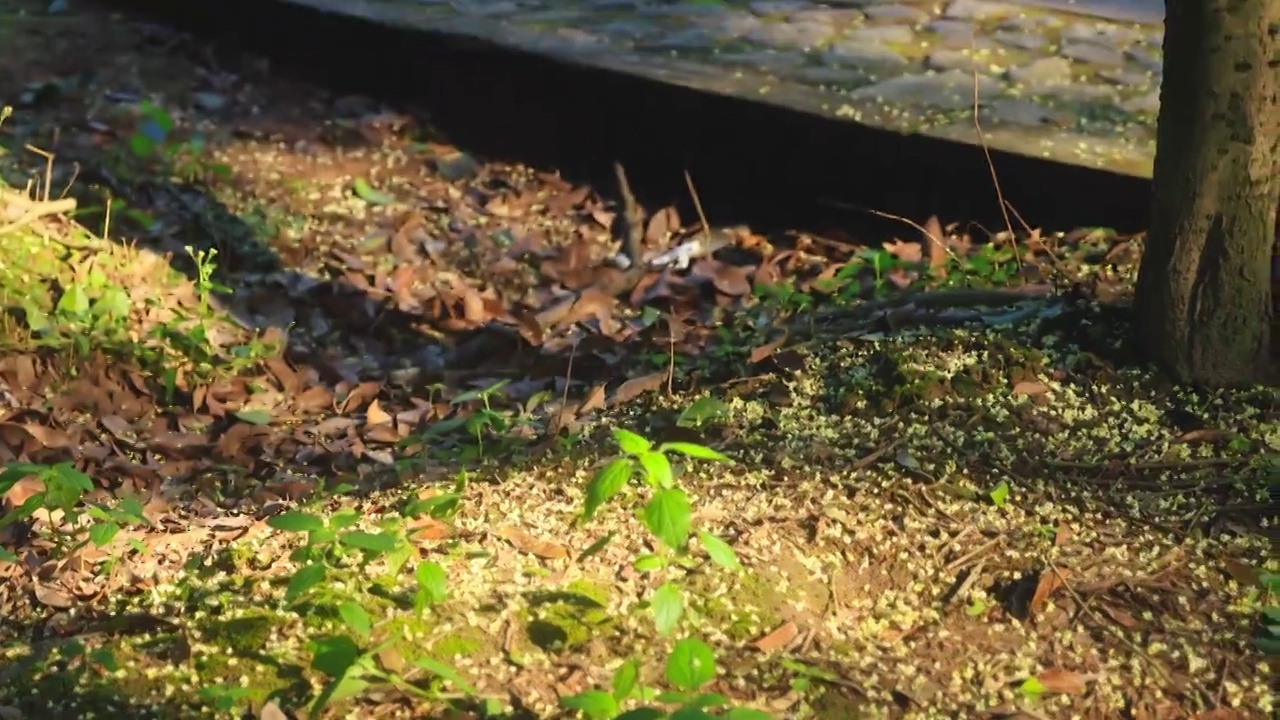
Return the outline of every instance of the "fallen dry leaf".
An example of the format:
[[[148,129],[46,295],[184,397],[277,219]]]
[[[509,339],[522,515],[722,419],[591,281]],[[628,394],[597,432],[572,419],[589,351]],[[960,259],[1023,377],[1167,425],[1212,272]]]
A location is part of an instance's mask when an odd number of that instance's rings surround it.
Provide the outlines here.
[[[496,533],[508,541],[519,550],[544,559],[558,559],[567,557],[568,553],[564,546],[554,542],[539,539],[513,526],[505,526],[497,529]]]
[[[659,371],[625,381],[616,390],[609,404],[613,407],[626,403],[645,393],[661,388],[667,376],[666,372]]]
[[[1065,547],[1075,535],[1068,524],[1064,521],[1059,523],[1054,538],[1054,547]]]
[[[1065,585],[1070,572],[1064,569],[1045,569],[1041,573],[1036,589],[1028,606],[1028,614],[1033,617],[1040,612],[1054,592]]]
[[[598,383],[591,388],[576,409],[575,413],[578,415],[584,415],[597,410],[602,410],[606,408],[606,400],[605,383]]]
[[[788,332],[784,329],[780,335],[772,340],[763,344],[753,348],[749,356],[749,362],[753,364],[758,363],[769,357],[780,347],[785,343],[788,338]]]
[[[366,411],[366,422],[367,426],[376,426],[390,423],[394,420],[391,415],[381,408],[379,400],[375,398],[370,404]]]
[[[1204,428],[1188,431],[1178,436],[1171,441],[1175,444],[1188,444],[1193,445],[1198,444],[1228,442],[1232,437],[1231,433],[1215,429]]]
[[[1243,588],[1248,588],[1257,587],[1259,583],[1259,573],[1257,569],[1244,563],[1228,558],[1224,560],[1224,568],[1230,577]]]
[[[1113,621],[1127,629],[1135,629],[1138,625],[1138,621],[1129,612],[1113,606],[1108,603],[1101,603],[1097,607]]]
[[[793,621],[787,621],[766,635],[753,642],[752,646],[761,652],[770,653],[783,649],[791,643],[799,634],[799,629]]]
[[[931,215],[924,225],[924,239],[925,246],[928,250],[928,261],[930,269],[940,277],[945,277],[945,271],[948,260],[948,251],[946,246],[944,232],[937,215]]]
[[[1057,668],[1045,670],[1038,674],[1037,678],[1043,687],[1046,693],[1078,695],[1084,692],[1089,681],[1096,679],[1095,675],[1087,675]]]
[[[1011,391],[1012,395],[1017,396],[1025,395],[1026,396],[1035,396],[1043,394],[1049,391],[1049,387],[1043,383],[1038,381],[1022,381],[1015,383]]]

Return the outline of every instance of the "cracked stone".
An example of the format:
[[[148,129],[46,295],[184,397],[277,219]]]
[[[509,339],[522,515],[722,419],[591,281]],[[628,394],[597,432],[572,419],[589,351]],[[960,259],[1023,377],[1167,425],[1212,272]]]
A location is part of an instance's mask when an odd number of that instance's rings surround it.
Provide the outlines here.
[[[813,47],[826,42],[834,35],[834,29],[828,25],[810,22],[808,23],[763,23],[747,31],[744,36],[750,40],[774,47]]]
[[[1031,101],[1022,99],[1003,98],[984,104],[982,111],[983,118],[992,121],[1030,127],[1038,127],[1047,125],[1059,127],[1068,127],[1074,124],[1074,117],[1067,112],[1046,108]]]
[[[863,11],[850,9],[812,8],[794,13],[789,18],[789,22],[812,22],[825,23],[833,27],[849,25],[860,22],[864,16]]]
[[[785,16],[791,13],[806,9],[810,7],[809,3],[796,0],[759,0],[748,4],[751,11],[761,16]]]
[[[1140,66],[1144,69],[1154,72],[1162,71],[1163,63],[1160,55],[1143,48],[1130,48],[1124,51],[1125,57],[1130,61]]]
[[[1150,72],[1121,69],[1114,70],[1103,70],[1098,73],[1099,77],[1115,85],[1125,87],[1141,87],[1151,85],[1155,79]]]
[[[1120,106],[1124,110],[1128,112],[1139,113],[1144,113],[1154,115],[1158,113],[1160,105],[1159,91],[1155,90],[1140,96],[1123,101]]]
[[[1069,83],[1073,80],[1071,60],[1060,57],[1048,57],[1035,60],[1025,66],[1012,68],[1006,71],[1005,75],[1007,79],[1033,92],[1038,88]]]
[[[943,13],[944,18],[975,20],[990,20],[1001,19],[1019,15],[1024,11],[1016,5],[990,0],[952,0]]]
[[[889,26],[860,28],[846,32],[843,39],[847,42],[866,43],[875,43],[879,44],[888,43],[907,44],[916,40],[916,35],[911,29],[903,26],[895,25]]]
[[[1104,67],[1118,67],[1124,65],[1124,55],[1115,48],[1087,42],[1074,41],[1065,43],[1058,53],[1064,57],[1081,62]]]
[[[898,4],[870,6],[865,11],[867,19],[876,22],[893,22],[905,25],[917,25],[926,21],[930,18],[930,14],[917,7]]]
[[[938,71],[953,70],[964,70],[970,72],[976,67],[980,65],[969,52],[964,51],[943,49],[929,53],[924,60],[926,69]]]
[[[907,59],[894,50],[883,45],[844,41],[830,45],[825,54],[826,60],[830,62],[849,64],[864,64],[878,66],[884,68],[905,66],[909,64]]]
[[[1042,95],[1071,103],[1105,104],[1116,104],[1119,100],[1118,92],[1115,87],[1092,84],[1069,84],[1043,88]]]
[[[1041,50],[1047,48],[1049,44],[1048,40],[1043,36],[1035,33],[1002,31],[994,33],[993,38],[996,42],[1012,47],[1027,50]]]
[[[852,92],[850,96],[857,100],[874,100],[887,103],[931,107],[944,110],[957,110],[973,106],[974,78],[970,73],[957,70],[951,70],[938,73],[905,75],[885,80]],[[977,90],[979,98],[994,96],[1004,88],[1000,82],[989,77],[977,76]]]
[[[804,56],[799,53],[768,51],[760,51],[756,52],[725,53],[714,56],[716,60],[732,64],[747,65],[757,68],[776,71],[791,70],[801,67],[805,61]]]
[[[1064,43],[1068,41],[1091,43],[1111,47],[1122,47],[1130,45],[1142,39],[1143,33],[1133,29],[1108,23],[1073,23],[1062,29],[1060,36]]]

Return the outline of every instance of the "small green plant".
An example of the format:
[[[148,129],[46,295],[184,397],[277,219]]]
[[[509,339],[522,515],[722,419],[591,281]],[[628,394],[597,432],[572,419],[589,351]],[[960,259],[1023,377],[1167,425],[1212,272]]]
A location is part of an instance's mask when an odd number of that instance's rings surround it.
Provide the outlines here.
[[[86,500],[85,495],[95,489],[92,480],[68,461],[50,465],[17,462],[6,465],[0,473],[0,495],[5,495],[22,480],[32,480],[38,488],[19,505],[0,517],[0,529],[31,518],[37,511],[62,514],[66,526],[49,535],[59,556],[65,557],[90,543],[97,547],[106,547],[125,526],[147,524],[141,504],[134,498],[126,497],[112,504]],[[18,558],[6,549],[0,547],[0,561],[17,562]],[[81,523],[85,517],[89,522]]]
[[[731,571],[740,570],[740,562],[729,544],[707,531],[694,532],[689,495],[677,485],[677,475],[670,458],[674,454],[690,459],[731,462],[725,455],[704,446],[687,442],[668,442],[657,445],[635,433],[620,428],[612,431],[621,453],[602,468],[587,485],[580,522],[589,522],[606,503],[625,492],[631,480],[638,476],[647,491],[648,499],[637,507],[642,522],[658,542],[659,552],[634,559],[634,567],[641,572],[669,572],[673,565],[689,568],[695,564],[688,554],[689,541],[695,537],[711,561]],[[703,691],[717,674],[715,653],[707,644],[693,637],[676,641],[666,663],[666,680],[671,689],[662,693],[639,684],[639,665],[632,659],[616,670],[610,691],[592,690],[562,699],[563,706],[591,720],[634,720],[668,718],[722,718],[738,720],[759,720],[770,716],[753,709],[733,706],[723,695]],[[660,635],[671,635],[685,614],[684,596],[677,581],[668,579],[652,592],[646,604]],[[681,413],[680,424],[690,426],[709,420],[721,414],[724,405],[710,398]],[[603,549],[613,537],[611,532],[582,552],[579,561]],[[650,704],[623,712],[623,706],[634,700],[676,707],[668,712]]]
[[[456,430],[462,429],[475,440],[474,448],[464,449],[464,459],[469,459],[472,454],[476,460],[485,457],[485,437],[494,437],[501,440],[515,423],[512,412],[494,408],[491,399],[501,391],[510,381],[504,379],[484,388],[465,391],[450,400],[450,405],[459,409],[454,416],[436,423],[427,428],[422,437],[425,447],[431,447],[430,443],[424,442],[431,438],[444,436]],[[464,412],[460,407],[475,401],[480,401],[480,407],[474,411]]]
[[[134,132],[129,136],[127,146],[133,160],[145,163],[165,162],[167,172],[180,179],[188,182],[213,176],[228,177],[231,172],[229,166],[207,162],[207,140],[201,135],[195,135],[185,140],[179,140],[174,137],[176,125],[172,115],[165,108],[150,101],[143,101],[139,108],[140,119]]]
[[[424,654],[411,660],[410,665],[434,679],[426,690],[410,677],[380,667],[376,658],[395,641],[391,638],[371,645],[376,630],[373,617],[349,592],[326,580],[349,574],[352,559],[362,573],[376,560],[382,560],[386,585],[391,585],[417,553],[405,534],[404,521],[423,515],[446,520],[456,512],[466,478],[460,478],[454,492],[406,503],[398,514],[382,519],[376,532],[356,528],[363,518],[355,509],[345,508],[326,516],[303,510],[289,511],[268,519],[268,525],[277,530],[305,534],[305,542],[289,556],[298,566],[288,581],[283,600],[301,614],[322,612],[340,619],[347,632],[315,638],[307,645],[312,657],[311,668],[327,678],[323,689],[312,701],[311,712],[316,718],[328,704],[357,696],[375,684],[390,685],[407,694],[425,699],[439,699],[441,681],[470,696],[477,692],[453,667]],[[419,560],[413,570],[415,588],[411,602],[419,617],[448,598],[448,584],[445,570],[437,561]]]
[[[561,699],[562,708],[576,711],[589,720],[649,720],[674,719],[770,720],[767,713],[747,707],[736,707],[723,695],[703,690],[718,674],[714,651],[701,641],[691,637],[677,641],[667,659],[664,676],[671,689],[660,692],[640,684],[640,668],[635,660],[627,660],[614,673],[610,691],[591,690]],[[623,711],[623,706],[633,699],[675,707],[669,711],[650,704]]]
[[[641,556],[634,561],[635,568],[642,572],[665,571],[672,562],[687,564],[688,543],[692,536],[690,500],[687,493],[676,485],[676,476],[668,454],[675,453],[691,458],[730,463],[724,455],[698,444],[685,442],[669,442],[657,446],[641,436],[623,429],[615,429],[613,433],[622,454],[596,473],[587,486],[581,521],[590,521],[604,504],[621,493],[638,473],[650,493],[640,512],[643,523],[659,542],[660,553]],[[657,588],[649,598],[649,605],[657,630],[665,635],[673,631],[684,613],[683,595],[677,583],[668,581]],[[732,570],[740,568],[739,561],[729,545],[709,532],[701,531],[696,534],[703,549],[713,562]],[[597,543],[592,546],[597,553],[606,543]]]
[[[1259,602],[1260,607],[1259,611],[1260,617],[1259,629],[1253,640],[1256,647],[1262,652],[1268,655],[1280,655],[1280,574],[1264,572],[1259,575],[1259,582],[1262,596]]]

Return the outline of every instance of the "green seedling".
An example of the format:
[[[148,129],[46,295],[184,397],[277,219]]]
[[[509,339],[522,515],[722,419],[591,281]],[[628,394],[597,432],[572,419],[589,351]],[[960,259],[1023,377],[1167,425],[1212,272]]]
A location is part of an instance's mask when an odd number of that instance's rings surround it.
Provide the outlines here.
[[[703,642],[694,638],[686,638],[676,642],[667,659],[664,675],[670,690],[660,691],[640,685],[640,667],[634,660],[625,661],[614,673],[610,691],[592,690],[562,698],[561,706],[589,720],[707,719],[740,720],[769,720],[771,715],[751,708],[736,707],[722,694],[706,691],[706,687],[715,680],[718,670],[714,651]],[[632,699],[675,707],[668,710],[649,703],[626,711],[622,708]]]
[[[452,492],[406,503],[399,514],[384,519],[376,532],[356,528],[363,518],[350,507],[325,516],[304,510],[289,511],[268,519],[268,526],[281,531],[304,534],[306,541],[289,556],[299,567],[289,579],[283,600],[304,615],[322,608],[340,619],[347,632],[315,639],[308,646],[312,656],[311,667],[326,677],[324,688],[312,701],[311,712],[316,718],[328,704],[360,695],[376,684],[389,685],[408,695],[429,700],[440,698],[441,682],[471,696],[477,692],[453,667],[425,655],[412,660],[412,667],[433,679],[426,691],[412,678],[379,666],[377,656],[392,643],[391,639],[369,648],[376,633],[374,618],[361,604],[326,580],[348,573],[348,558],[355,558],[361,571],[377,559],[383,562],[387,579],[394,581],[416,553],[406,535],[403,520],[425,515],[446,520],[455,514],[467,479],[461,475]],[[447,573],[439,563],[422,559],[414,565],[412,606],[419,617],[448,598]]]
[[[0,495],[6,494],[20,482],[30,480],[37,489],[20,504],[0,517],[0,529],[31,518],[37,511],[58,512],[64,517],[69,532],[60,530],[50,535],[59,556],[66,556],[90,543],[97,547],[107,547],[124,526],[147,524],[141,504],[134,498],[126,497],[112,504],[85,501],[85,495],[94,489],[93,481],[70,462],[48,465],[16,462],[6,465],[0,473]],[[0,561],[17,562],[18,558],[6,549],[0,547]],[[89,521],[86,525],[81,525],[81,519],[87,517]]]
[[[670,442],[656,446],[642,436],[623,429],[615,429],[613,434],[622,454],[596,473],[587,486],[581,518],[582,523],[590,521],[604,504],[622,492],[632,478],[638,475],[648,490],[648,500],[639,510],[642,522],[659,543],[660,553],[638,557],[633,564],[641,572],[664,572],[672,561],[687,565],[687,545],[692,536],[692,512],[688,494],[676,485],[675,473],[668,454],[675,453],[693,459],[730,462],[724,455],[696,443]],[[666,635],[673,631],[684,614],[683,594],[677,584],[668,580],[650,595],[648,605],[659,633]],[[739,561],[729,545],[710,533],[699,531],[697,536],[704,550],[713,562],[731,570],[740,568]],[[592,545],[593,553],[603,549],[608,542],[607,538]]]

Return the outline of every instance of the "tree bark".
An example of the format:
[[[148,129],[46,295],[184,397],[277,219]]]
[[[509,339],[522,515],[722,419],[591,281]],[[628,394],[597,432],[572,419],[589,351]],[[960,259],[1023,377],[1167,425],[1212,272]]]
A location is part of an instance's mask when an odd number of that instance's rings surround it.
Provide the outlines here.
[[[1271,260],[1280,200],[1280,0],[1166,0],[1164,62],[1152,198],[1152,218],[1135,290],[1135,335],[1141,352],[1180,381],[1215,387],[1246,385],[1272,375],[1270,337],[1274,313],[1271,301]]]

